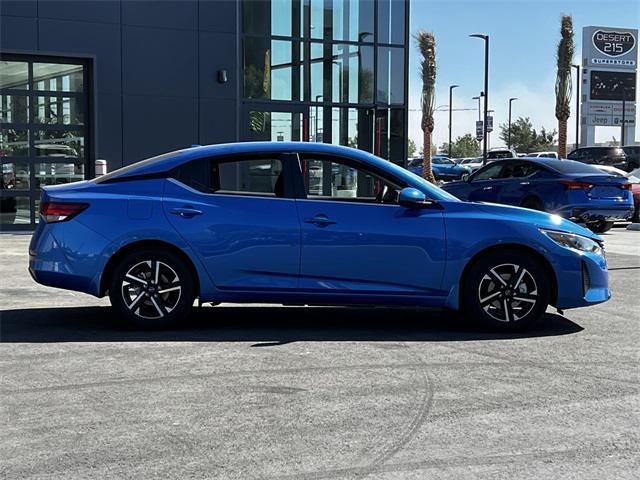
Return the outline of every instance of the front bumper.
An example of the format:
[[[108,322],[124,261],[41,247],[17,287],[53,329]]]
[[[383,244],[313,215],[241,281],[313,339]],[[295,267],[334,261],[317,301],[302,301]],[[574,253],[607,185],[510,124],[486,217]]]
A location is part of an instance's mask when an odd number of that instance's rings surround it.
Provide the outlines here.
[[[566,309],[594,305],[607,301],[611,296],[611,291],[609,287],[607,260],[602,256],[590,253],[573,253],[573,259],[566,258],[562,265],[556,265],[557,285],[557,297],[555,306],[560,309]]]

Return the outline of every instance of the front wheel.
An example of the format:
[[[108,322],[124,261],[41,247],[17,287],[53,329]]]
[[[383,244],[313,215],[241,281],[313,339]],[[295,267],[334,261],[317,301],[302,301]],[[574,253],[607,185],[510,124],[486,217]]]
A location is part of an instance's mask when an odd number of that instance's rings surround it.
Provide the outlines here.
[[[143,250],[131,252],[123,257],[114,269],[110,280],[109,295],[112,306],[129,323],[141,328],[163,328],[176,324],[190,313],[195,296],[194,284],[190,271],[181,258],[171,252],[158,249]]]
[[[640,223],[640,205],[636,205],[633,216],[632,217],[632,223]]]
[[[472,320],[479,320],[484,326],[497,330],[510,331],[523,329],[540,318],[544,313],[549,302],[550,294],[549,280],[543,268],[534,260],[525,254],[514,252],[492,252],[484,256],[474,264],[463,284],[461,304],[466,315]]]

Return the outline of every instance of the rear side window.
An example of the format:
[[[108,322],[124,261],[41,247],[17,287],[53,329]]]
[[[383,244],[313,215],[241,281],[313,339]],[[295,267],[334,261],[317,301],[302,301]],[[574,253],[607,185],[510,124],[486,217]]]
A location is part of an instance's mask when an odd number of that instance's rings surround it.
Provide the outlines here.
[[[173,177],[181,183],[201,192],[211,194],[219,193],[224,194],[254,195],[284,197],[284,179],[283,164],[281,158],[264,157],[258,158],[242,157],[244,158],[200,159],[186,163],[175,170]]]

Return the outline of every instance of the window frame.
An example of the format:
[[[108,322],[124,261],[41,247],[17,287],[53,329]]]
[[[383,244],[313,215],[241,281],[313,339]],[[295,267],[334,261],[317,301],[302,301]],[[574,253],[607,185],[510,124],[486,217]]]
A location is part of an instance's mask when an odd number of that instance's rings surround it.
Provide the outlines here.
[[[295,198],[295,191],[292,173],[292,165],[291,154],[284,152],[258,152],[254,153],[248,152],[243,153],[207,156],[200,157],[186,161],[175,167],[169,172],[168,177],[178,183],[182,186],[202,195],[211,196],[222,196],[245,197],[267,199],[291,199]],[[283,196],[259,192],[238,192],[225,190],[221,190],[213,192],[204,192],[182,182],[177,176],[178,170],[189,163],[198,162],[207,162],[228,163],[256,160],[262,159],[279,160],[282,165],[282,172],[284,176]],[[207,183],[211,184],[210,171],[207,168]]]
[[[401,206],[397,203],[384,203],[365,201],[357,197],[322,197],[308,196],[306,187],[304,181],[304,175],[302,171],[302,162],[305,160],[314,160],[330,162],[348,166],[362,171],[374,177],[378,177],[383,181],[398,185],[400,190],[409,186],[405,181],[379,168],[353,158],[341,155],[323,153],[305,152],[299,152],[293,155],[296,161],[295,164],[292,162],[295,184],[296,199],[325,202],[333,202],[355,204],[389,206]]]

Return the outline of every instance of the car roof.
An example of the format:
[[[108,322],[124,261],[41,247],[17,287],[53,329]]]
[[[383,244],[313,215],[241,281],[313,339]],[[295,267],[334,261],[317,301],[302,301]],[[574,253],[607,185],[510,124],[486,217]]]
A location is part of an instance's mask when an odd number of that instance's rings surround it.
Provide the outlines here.
[[[378,157],[370,153],[354,148],[330,144],[310,142],[240,142],[234,143],[199,146],[195,146],[167,153],[141,161],[114,171],[92,180],[97,183],[102,183],[116,179],[120,179],[158,174],[162,174],[189,161],[202,158],[250,153],[284,153],[288,152],[305,153],[314,153],[348,157],[389,172],[397,178],[405,181],[410,185],[418,184],[426,190],[437,200],[458,200],[454,197],[392,162]]]

